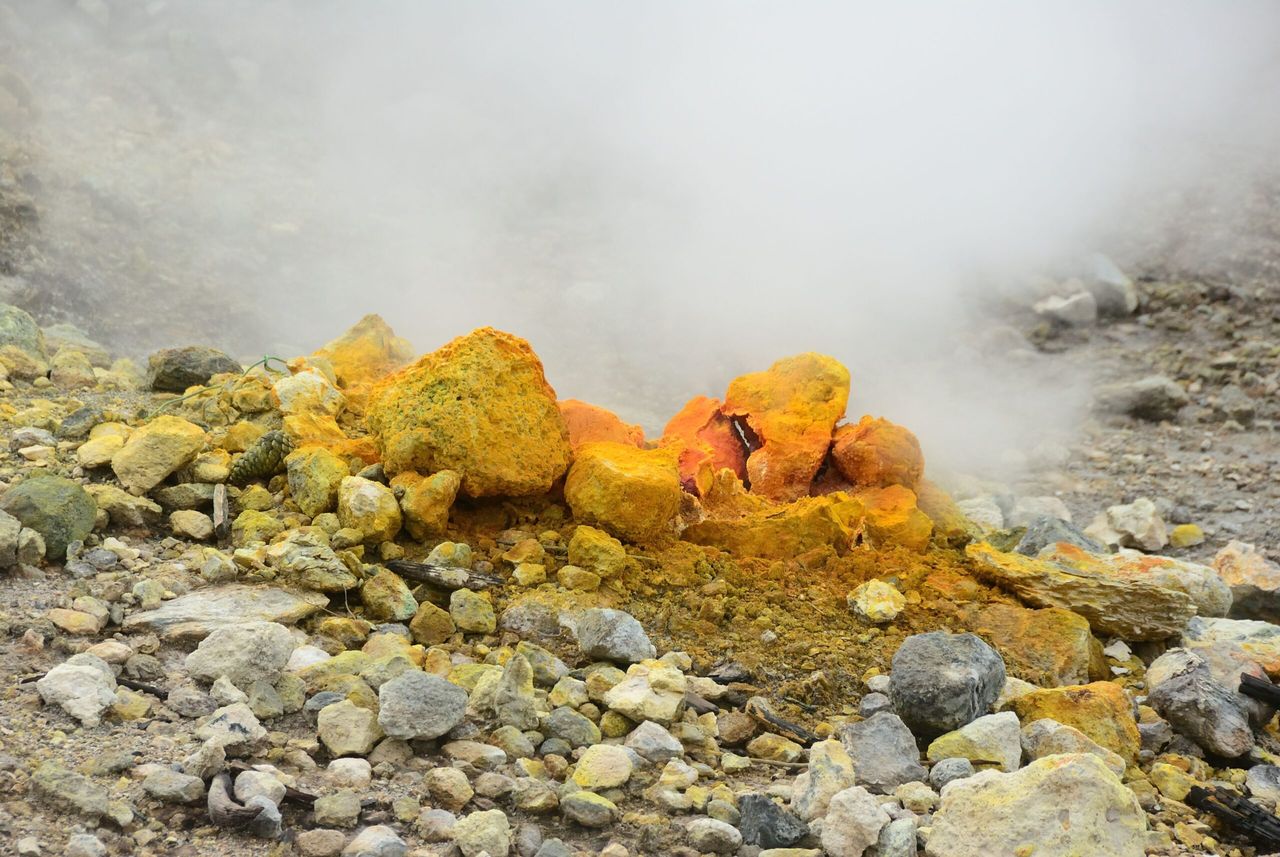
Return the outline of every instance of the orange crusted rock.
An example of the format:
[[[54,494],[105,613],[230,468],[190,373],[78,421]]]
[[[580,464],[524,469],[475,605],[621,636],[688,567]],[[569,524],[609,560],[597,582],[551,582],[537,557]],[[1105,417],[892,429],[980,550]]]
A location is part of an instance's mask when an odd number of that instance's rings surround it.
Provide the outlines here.
[[[637,543],[649,543],[674,534],[682,496],[675,456],[667,449],[648,450],[621,443],[598,442],[586,444],[578,449],[565,482],[565,498],[576,520],[600,527],[620,539]]]
[[[449,469],[462,476],[461,493],[470,497],[535,495],[547,491],[567,469],[571,455],[568,431],[538,357],[524,339],[490,328],[482,328],[452,341],[376,384],[371,394],[367,414],[368,426],[380,450],[388,476],[407,470],[428,473]]]
[[[690,400],[666,425],[661,441],[662,445],[678,449],[678,463],[682,484],[686,491],[703,497],[709,489],[712,478],[720,469],[729,469],[741,480],[747,480],[746,451],[730,419],[721,412],[721,403],[715,398],[699,396]]]
[[[369,385],[408,363],[415,353],[408,341],[395,335],[394,331],[379,315],[371,314],[363,318],[341,336],[316,351],[314,357],[327,359],[333,370],[338,386],[347,389]]]
[[[895,544],[920,552],[926,551],[933,529],[933,523],[928,516],[917,507],[916,495],[910,490],[897,484],[883,488],[866,489],[857,493],[858,498],[862,500],[866,508],[865,530],[873,545]]]
[[[846,368],[833,358],[813,353],[806,353],[777,361],[767,371],[741,376],[730,383],[722,410],[725,415],[745,422],[749,443],[755,448],[748,457],[746,467],[752,491],[777,502],[791,501],[806,495],[828,449],[835,425],[844,414],[849,392],[850,377]]]
[[[923,455],[917,439],[909,430],[882,418],[868,416],[863,416],[856,425],[844,425],[835,430],[832,457],[836,467],[851,484],[860,487],[880,487],[897,484],[913,489],[922,477],[924,466]]]
[[[821,497],[807,497],[783,506],[763,505],[738,517],[711,518],[688,527],[681,537],[694,543],[716,547],[739,556],[751,556],[775,559],[787,559],[821,546],[831,545],[839,554],[847,551],[853,543],[863,512],[862,502],[845,493],[834,493]]]
[[[644,446],[644,433],[641,426],[623,422],[616,414],[604,408],[574,399],[566,399],[557,403],[568,429],[571,446],[575,449],[585,443],[605,441],[617,442],[639,447]]]

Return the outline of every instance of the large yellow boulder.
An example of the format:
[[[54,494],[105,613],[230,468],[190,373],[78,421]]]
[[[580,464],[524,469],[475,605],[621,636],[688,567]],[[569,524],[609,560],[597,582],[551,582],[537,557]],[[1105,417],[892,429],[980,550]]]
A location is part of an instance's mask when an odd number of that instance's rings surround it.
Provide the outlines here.
[[[787,559],[821,546],[833,546],[839,554],[849,549],[856,534],[863,514],[863,504],[857,499],[840,491],[820,497],[805,498],[783,506],[766,506],[737,517],[715,518],[705,520],[688,527],[682,536],[685,540],[722,549],[736,555],[781,559]]]
[[[347,392],[355,391],[360,399],[360,391],[406,364],[413,358],[414,352],[408,341],[395,335],[394,331],[379,315],[371,314],[365,316],[345,333],[316,351],[314,356],[325,359],[333,369],[337,384]]]
[[[752,450],[747,459],[746,469],[752,492],[782,503],[808,495],[812,482],[829,448],[836,423],[843,417],[849,394],[850,377],[847,369],[834,358],[813,353],[806,353],[777,361],[767,371],[741,376],[730,383],[722,410],[725,415],[744,424]]]
[[[368,424],[390,476],[409,469],[423,474],[453,469],[462,477],[461,492],[470,497],[535,495],[547,491],[568,468],[571,456],[568,431],[540,361],[525,340],[491,328],[483,328],[454,340],[377,384],[371,394],[367,414]]]
[[[1110,682],[1101,681],[1083,685],[1037,690],[1017,698],[1010,704],[1022,723],[1048,718],[1077,729],[1098,744],[1118,754],[1131,763],[1135,761],[1141,745],[1141,739],[1134,713],[1133,704],[1120,686]]]
[[[112,469],[121,483],[130,493],[141,495],[156,487],[174,472],[192,462],[205,444],[205,432],[198,426],[184,419],[169,415],[162,415],[133,431],[121,449],[115,453],[111,460]]]
[[[576,450],[576,457],[565,481],[565,498],[577,520],[597,526],[621,539],[636,543],[649,543],[675,534],[682,493],[675,456],[666,449],[645,450],[626,444],[610,442],[588,443]]]

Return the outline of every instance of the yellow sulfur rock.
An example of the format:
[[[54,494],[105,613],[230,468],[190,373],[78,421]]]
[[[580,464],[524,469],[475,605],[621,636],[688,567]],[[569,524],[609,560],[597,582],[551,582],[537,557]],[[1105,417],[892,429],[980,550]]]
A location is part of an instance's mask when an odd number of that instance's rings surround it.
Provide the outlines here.
[[[367,420],[389,475],[411,470],[425,474],[450,469],[462,476],[461,492],[470,497],[535,495],[547,491],[567,469],[571,455],[568,431],[540,361],[525,340],[487,327],[454,340],[377,384],[370,397]]]
[[[394,331],[379,315],[371,314],[364,317],[345,333],[315,352],[315,357],[327,360],[332,369],[338,385],[346,392],[351,404],[360,408],[371,385],[412,360],[414,353],[409,341],[395,335]]]
[[[1196,780],[1180,769],[1170,764],[1158,762],[1153,764],[1149,773],[1150,779],[1162,795],[1176,801],[1184,801],[1191,788],[1199,784]]]
[[[411,471],[399,473],[391,481],[391,488],[398,498],[404,518],[405,526],[412,538],[419,542],[442,537],[447,529],[450,510],[461,485],[461,476],[454,471],[444,470],[426,477]]]
[[[1203,531],[1197,524],[1182,524],[1173,528],[1169,536],[1171,546],[1175,548],[1185,548],[1202,544],[1206,539]]]
[[[788,559],[815,548],[829,545],[841,554],[850,547],[865,509],[859,500],[840,492],[819,497],[807,498],[781,506],[766,505],[739,517],[711,518],[688,527],[681,537],[691,542],[720,548],[736,555]]]
[[[1115,752],[1131,763],[1136,760],[1141,741],[1131,702],[1120,685],[1109,682],[1095,682],[1091,684],[1033,691],[1012,701],[1011,706],[1022,722],[1026,723],[1043,718],[1049,718],[1075,728],[1100,745]]]
[[[590,526],[578,526],[568,544],[568,560],[570,564],[593,571],[604,579],[624,571],[627,561],[627,555],[621,543],[607,533]]]
[[[199,426],[178,417],[163,415],[134,431],[124,445],[112,458],[112,468],[122,485],[131,493],[138,495],[145,493],[158,485],[173,472],[193,461],[205,443],[205,433]]]
[[[934,524],[917,506],[914,492],[899,485],[892,485],[887,487],[860,491],[857,495],[865,505],[865,529],[874,546],[897,545],[920,552],[927,550]]]
[[[599,442],[580,447],[565,482],[565,497],[576,519],[596,525],[621,539],[640,544],[650,543],[675,533],[682,493],[675,458],[667,449],[645,450],[621,443]]]
[[[743,420],[759,445],[748,457],[746,468],[752,491],[775,501],[790,501],[805,496],[830,446],[834,426],[844,414],[849,394],[850,377],[847,369],[834,358],[813,353],[806,353],[776,361],[767,371],[740,376],[729,385],[722,411],[731,418]]]
[[[116,453],[124,446],[125,437],[117,434],[107,434],[96,438],[91,438],[79,447],[77,451],[77,459],[81,466],[90,469],[103,467],[109,464]]]

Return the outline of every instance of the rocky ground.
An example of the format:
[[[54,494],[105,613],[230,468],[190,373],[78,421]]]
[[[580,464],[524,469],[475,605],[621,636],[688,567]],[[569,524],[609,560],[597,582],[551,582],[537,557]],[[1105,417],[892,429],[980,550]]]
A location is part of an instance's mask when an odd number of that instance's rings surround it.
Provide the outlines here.
[[[932,473],[923,482],[909,432],[889,424],[841,425],[839,368],[813,358],[739,381],[720,399],[692,403],[655,452],[611,414],[554,401],[517,339],[470,337],[397,382],[395,404],[372,407],[375,380],[414,356],[376,319],[309,359],[251,369],[207,348],[136,359],[161,345],[215,341],[230,349],[260,345],[266,335],[226,283],[262,267],[287,231],[236,235],[238,251],[197,267],[167,251],[222,215],[148,208],[147,182],[170,183],[183,172],[137,178],[126,159],[93,176],[75,168],[100,143],[88,122],[59,160],[43,157],[36,107],[49,122],[76,115],[78,104],[34,103],[31,80],[0,70],[0,646],[0,853],[30,855],[404,855],[723,854],[831,857],[994,854],[1251,855],[1275,850],[1190,804],[1192,786],[1248,798],[1269,815],[1280,798],[1274,706],[1237,692],[1243,674],[1266,686],[1280,674],[1277,395],[1280,384],[1280,258],[1274,195],[1258,190],[1245,222],[1206,224],[1194,200],[1178,201],[1188,226],[1134,239],[1086,278],[1055,278],[992,307],[973,348],[1090,384],[1091,411],[1058,439],[1010,452],[1006,473]],[[172,123],[170,80],[118,94],[150,105],[140,140]],[[492,433],[471,444],[417,430],[456,423],[479,416]],[[0,3],[0,38],[26,52],[47,49],[14,28],[22,18]],[[199,140],[170,162],[218,164],[217,141]],[[150,51],[156,37],[137,21],[116,21],[117,36]],[[802,412],[803,432],[773,417],[771,390]],[[200,79],[202,110],[227,81]],[[714,479],[698,462],[727,466],[737,477]],[[187,268],[219,272],[208,282],[185,279]],[[129,227],[172,217],[172,231]],[[130,342],[125,356],[94,341]],[[587,436],[621,445],[584,448]],[[156,246],[121,240],[137,231]]]
[[[1156,470],[1139,483],[1098,455],[1042,451],[1053,463],[1015,487],[952,476],[958,507],[921,478],[909,432],[871,419],[819,441],[824,471],[798,489],[788,476],[804,443],[762,405],[784,380],[812,420],[837,419],[843,402],[806,380],[841,371],[835,363],[807,357],[734,382],[723,405],[693,403],[656,450],[640,449],[637,430],[590,406],[551,403],[521,342],[493,332],[462,338],[371,393],[363,380],[407,359],[406,347],[374,318],[308,360],[241,373],[225,355],[196,348],[157,354],[145,374],[83,342],[41,349],[37,327],[18,309],[7,309],[5,521],[5,670],[13,676],[2,711],[6,831],[15,853],[702,854],[959,855],[1036,845],[1037,853],[1191,854],[1255,854],[1251,842],[1185,803],[1192,785],[1249,795],[1268,811],[1279,794],[1271,707],[1235,692],[1240,677],[1280,670],[1278,626],[1215,617],[1275,618],[1277,571],[1262,552],[1224,543],[1259,531],[1168,503]],[[1265,403],[1227,425],[1174,380],[1101,394],[1098,436],[1175,437],[1197,422],[1241,443],[1268,425]],[[465,399],[426,393],[443,383],[522,417],[508,449],[440,447],[459,467],[418,476],[425,448],[415,426],[438,424]],[[1059,360],[1108,343],[1124,321],[1032,331]],[[742,411],[765,446],[746,456],[722,414]],[[1095,505],[1073,480],[1109,486]],[[710,483],[704,457],[730,467]],[[753,458],[766,448],[779,457],[768,469]],[[512,361],[477,373],[475,360]]]

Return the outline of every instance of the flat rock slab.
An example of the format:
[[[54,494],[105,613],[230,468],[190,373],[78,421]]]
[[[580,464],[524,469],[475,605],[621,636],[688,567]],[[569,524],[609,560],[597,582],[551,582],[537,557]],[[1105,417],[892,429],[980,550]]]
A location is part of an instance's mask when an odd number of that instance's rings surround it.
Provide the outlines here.
[[[231,584],[198,590],[167,602],[157,609],[136,613],[126,617],[122,627],[126,631],[152,631],[169,641],[200,641],[217,629],[246,622],[263,621],[293,624],[309,616],[328,603],[328,599],[323,593]]]

